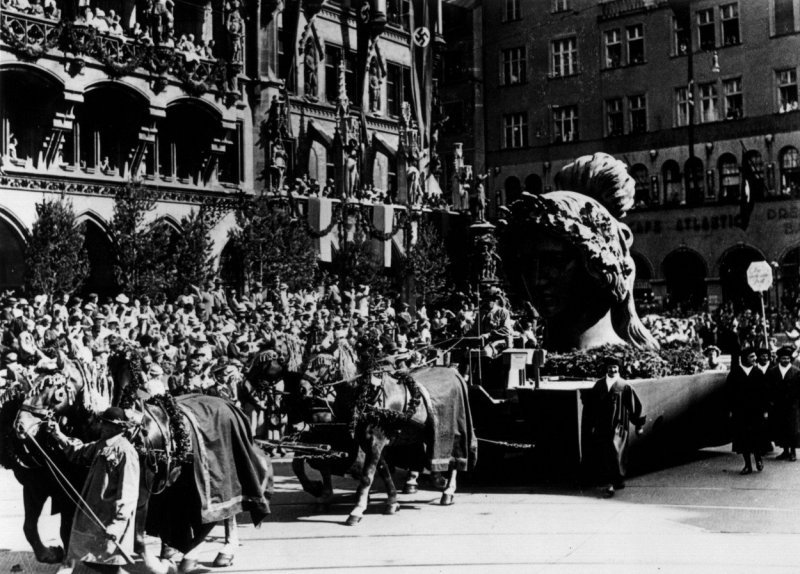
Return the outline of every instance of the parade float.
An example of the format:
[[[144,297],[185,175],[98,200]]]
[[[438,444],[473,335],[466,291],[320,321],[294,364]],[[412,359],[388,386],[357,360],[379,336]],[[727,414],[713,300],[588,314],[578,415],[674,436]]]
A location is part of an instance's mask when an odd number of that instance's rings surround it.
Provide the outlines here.
[[[622,162],[600,153],[582,157],[564,168],[555,180],[559,190],[538,195],[526,194],[503,211],[496,232],[490,224],[478,220],[472,225],[477,281],[483,299],[497,300],[501,282],[497,274],[497,262],[502,262],[509,294],[535,311],[531,319],[544,321],[544,349],[521,349],[492,344],[502,333],[488,324],[475,345],[466,349],[459,361],[467,365],[472,383],[470,396],[477,434],[485,443],[509,450],[523,449],[533,454],[534,468],[549,476],[577,476],[585,458],[586,444],[583,397],[603,374],[603,360],[612,354],[621,362],[621,373],[640,398],[647,418],[641,434],[629,436],[629,466],[635,470],[668,464],[673,456],[729,442],[728,411],[725,395],[726,371],[705,372],[700,350],[687,344],[662,348],[639,319],[632,299],[636,270],[631,254],[632,232],[621,220],[633,203],[634,183]],[[493,460],[487,454],[482,442],[483,461]]]

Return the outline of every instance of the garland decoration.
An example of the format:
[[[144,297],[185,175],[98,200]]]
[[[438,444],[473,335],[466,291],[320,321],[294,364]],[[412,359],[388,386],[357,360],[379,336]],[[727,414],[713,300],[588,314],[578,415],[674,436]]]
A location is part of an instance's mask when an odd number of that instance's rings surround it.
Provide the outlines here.
[[[620,373],[623,378],[634,379],[660,378],[669,376],[698,374],[704,370],[704,359],[700,346],[679,342],[665,343],[659,351],[644,349],[638,349],[629,345],[606,345],[588,350],[548,354],[547,360],[542,369],[542,375],[558,376],[585,380],[598,378],[605,372],[604,359],[610,355],[619,358],[621,362]]]
[[[382,386],[374,386],[368,382],[361,384],[361,389],[354,408],[351,429],[353,433],[358,425],[371,425],[380,428],[390,436],[394,436],[401,430],[402,426],[408,423],[416,412],[422,400],[422,395],[416,382],[408,373],[400,373],[397,378],[397,383],[404,385],[409,393],[409,400],[402,412],[376,406],[375,402]]]
[[[175,397],[170,394],[152,396],[146,403],[162,409],[167,416],[174,448],[172,458],[179,463],[188,462],[192,459],[191,440],[183,417],[178,409]],[[132,375],[131,382],[120,392],[119,406],[124,409],[133,408],[138,398],[137,391],[145,389],[145,381],[141,356],[137,349],[132,344],[124,344],[110,357],[109,361],[127,361]],[[136,447],[141,455],[153,456],[153,451],[145,450],[143,444]],[[166,453],[159,453],[155,455],[160,462],[166,458]]]
[[[169,422],[170,432],[172,436],[173,448],[172,459],[178,464],[182,464],[191,461],[193,457],[191,439],[183,416],[178,409],[177,401],[172,395],[167,394],[153,396],[145,402],[149,405],[152,405],[162,409],[166,414]],[[156,456],[160,463],[166,458],[166,453],[158,453]],[[150,452],[146,454],[152,454],[152,450]],[[140,454],[144,454],[140,450]]]

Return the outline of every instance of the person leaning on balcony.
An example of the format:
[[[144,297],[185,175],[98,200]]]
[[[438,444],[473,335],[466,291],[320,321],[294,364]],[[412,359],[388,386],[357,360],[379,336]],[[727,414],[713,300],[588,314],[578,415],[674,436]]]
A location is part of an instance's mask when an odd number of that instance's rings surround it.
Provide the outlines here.
[[[642,404],[635,391],[625,380],[620,377],[621,360],[613,356],[605,358],[605,376],[597,381],[591,389],[583,392],[581,396],[584,410],[583,417],[586,435],[588,439],[587,466],[594,471],[594,476],[600,484],[605,484],[604,497],[613,497],[616,490],[624,488],[627,463],[627,448],[630,424],[634,425],[637,435],[641,435],[646,419]]]

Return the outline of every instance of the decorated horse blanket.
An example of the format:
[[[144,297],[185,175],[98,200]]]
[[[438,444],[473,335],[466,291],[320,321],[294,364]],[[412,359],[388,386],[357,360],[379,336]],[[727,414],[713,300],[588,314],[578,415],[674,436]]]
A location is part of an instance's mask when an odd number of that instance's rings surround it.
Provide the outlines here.
[[[194,461],[193,468],[201,503],[200,518],[203,523],[212,523],[231,517],[242,511],[250,511],[254,524],[259,524],[270,511],[267,497],[271,496],[273,475],[270,460],[254,446],[251,432],[244,415],[237,407],[219,397],[191,394],[177,397],[178,407],[188,421],[194,435],[193,448]]]
[[[431,472],[446,472],[452,468],[458,471],[473,470],[477,461],[477,438],[474,431],[468,399],[468,390],[465,382],[453,369],[446,367],[428,367],[411,373],[411,376],[420,388],[423,400],[431,419],[432,423],[429,429],[427,449],[430,468]]]

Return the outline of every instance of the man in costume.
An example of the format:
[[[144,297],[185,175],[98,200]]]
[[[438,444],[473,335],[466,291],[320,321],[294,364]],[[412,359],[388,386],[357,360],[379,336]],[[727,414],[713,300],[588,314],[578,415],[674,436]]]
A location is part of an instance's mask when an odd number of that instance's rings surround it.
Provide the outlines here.
[[[596,464],[599,482],[606,485],[604,489],[604,496],[612,498],[617,490],[625,487],[628,435],[632,422],[637,434],[641,434],[646,420],[642,405],[634,389],[620,377],[621,361],[615,357],[608,357],[605,361],[606,372],[604,377],[598,380],[592,388],[582,394],[584,409],[584,425],[588,439],[590,455]]]
[[[67,559],[73,562],[80,561],[93,570],[106,574],[119,572],[122,566],[128,564],[128,557],[132,554],[135,528],[134,521],[139,495],[140,470],[138,453],[125,435],[125,431],[130,425],[124,411],[117,407],[109,407],[100,417],[100,439],[86,444],[61,432],[56,422],[48,422],[48,428],[54,441],[71,462],[91,466],[81,493],[90,511],[79,508],[74,517],[67,555]],[[99,520],[99,524],[91,514]]]
[[[770,447],[767,424],[767,413],[769,405],[769,390],[766,377],[756,365],[757,350],[749,346],[740,352],[740,365],[732,368],[728,376],[726,384],[731,394],[731,412],[733,432],[733,451],[743,455],[745,465],[740,474],[745,475],[752,473],[751,454],[755,460],[756,468],[759,472],[763,470],[762,456]]]
[[[783,452],[775,458],[779,460],[796,461],[796,448],[800,439],[800,370],[792,364],[794,349],[790,346],[784,346],[777,351],[777,364],[769,370],[767,375],[772,392],[773,400],[773,408],[771,412],[776,419],[773,423],[777,445],[783,448]]]

